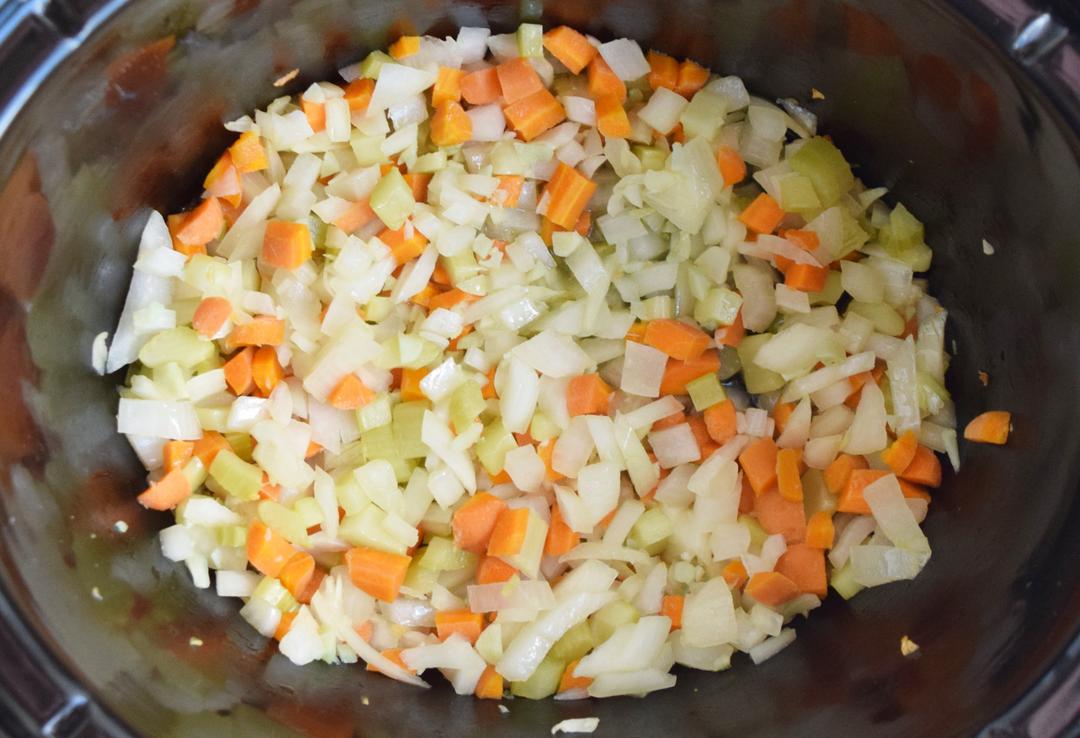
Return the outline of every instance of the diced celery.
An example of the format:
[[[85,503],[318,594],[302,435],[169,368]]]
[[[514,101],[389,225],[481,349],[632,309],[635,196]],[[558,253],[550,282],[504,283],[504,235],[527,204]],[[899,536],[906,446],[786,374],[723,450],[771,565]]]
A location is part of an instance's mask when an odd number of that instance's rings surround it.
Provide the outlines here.
[[[439,150],[419,156],[416,161],[410,169],[410,173],[434,173],[445,169],[447,165],[447,156],[445,150],[439,149]]]
[[[228,428],[228,423],[229,407],[197,407],[196,412],[201,428],[205,431],[227,432]]]
[[[519,55],[523,57],[541,58],[544,56],[543,37],[543,29],[541,25],[529,23],[523,23],[519,25],[517,33],[517,39]]]
[[[537,578],[548,530],[548,523],[537,514],[531,507],[528,512],[523,540],[517,553],[503,556],[501,558],[528,577]]]
[[[370,503],[362,491],[355,475],[350,473],[342,475],[335,485],[335,492],[338,503],[347,515],[355,515]]]
[[[360,75],[365,78],[376,79],[384,63],[394,63],[394,59],[386,53],[379,50],[371,52],[360,64],[359,69]]]
[[[591,627],[586,619],[571,628],[551,647],[550,654],[555,658],[568,663],[581,658],[593,648],[594,644]]]
[[[524,681],[510,682],[510,690],[513,696],[536,700],[548,698],[556,692],[566,666],[565,662],[557,659],[550,654],[544,659],[529,678]]]
[[[251,455],[255,445],[254,439],[248,433],[226,433],[225,437],[235,454],[243,460],[249,462],[251,461]]]
[[[238,525],[221,526],[214,529],[216,536],[219,545],[231,548],[243,547],[246,543],[248,531],[246,527]]]
[[[423,417],[427,409],[427,403],[423,401],[401,402],[392,409],[392,426],[396,455],[404,459],[424,458],[429,452],[428,446],[421,440],[421,432]]]
[[[662,170],[666,163],[668,156],[668,152],[656,146],[649,146],[637,145],[632,148],[633,153],[637,156],[640,161],[643,170]]]
[[[375,296],[364,306],[364,316],[366,321],[373,323],[378,323],[386,319],[392,312],[394,307],[394,303],[389,297],[381,296]]]
[[[809,294],[809,300],[812,306],[827,305],[835,305],[839,300],[843,293],[841,274],[839,271],[830,270],[827,275],[825,287],[819,292]]]
[[[423,568],[420,557],[414,556],[407,571],[403,586],[415,592],[420,595],[429,595],[438,579],[439,574],[438,570]]]
[[[688,140],[699,136],[710,140],[724,123],[727,110],[727,103],[724,97],[716,92],[706,89],[701,89],[695,94],[688,105],[684,108],[680,117],[684,132]]]
[[[224,359],[216,352],[207,359],[194,366],[192,369],[192,374],[201,374],[212,371],[223,366],[224,364]]]
[[[452,393],[450,403],[450,418],[456,433],[460,433],[478,418],[487,406],[480,387],[475,381],[465,381]]]
[[[392,421],[391,404],[388,395],[382,394],[371,402],[357,410],[357,420],[362,433],[388,424]]]
[[[845,600],[850,599],[865,587],[855,581],[850,560],[844,566],[838,569],[834,569],[831,575],[830,584]]]
[[[495,420],[486,427],[480,439],[474,447],[478,458],[486,471],[491,475],[496,474],[503,469],[506,453],[518,446],[515,439],[505,428],[500,420]]]
[[[726,394],[715,373],[709,373],[689,382],[685,385],[696,410],[702,411],[726,400]]]
[[[209,473],[199,457],[193,456],[182,466],[182,472],[187,480],[192,493],[196,492],[205,482]]]
[[[628,536],[628,543],[632,547],[644,550],[651,555],[658,553],[666,546],[666,542],[674,530],[672,520],[658,507],[654,507],[647,510],[637,519]]]
[[[622,598],[617,598],[602,607],[590,617],[591,634],[594,644],[599,645],[608,639],[620,625],[637,622],[640,617],[639,611],[632,605]]]
[[[502,627],[502,623],[492,623],[486,627],[476,641],[475,646],[476,650],[487,663],[493,665],[497,663],[502,656],[503,652]]]
[[[456,547],[450,537],[432,537],[420,559],[420,565],[425,568],[437,571],[457,571],[476,563],[476,556],[470,552],[464,551]]]
[[[382,151],[382,144],[386,138],[379,136],[372,136],[354,135],[350,140],[350,146],[357,161],[360,166],[370,166],[382,163],[386,160],[386,155]]]
[[[446,271],[453,285],[458,286],[463,282],[479,275],[481,270],[472,251],[467,250],[450,257],[441,257],[440,262]]]
[[[188,327],[177,327],[154,335],[139,351],[138,358],[143,365],[153,368],[172,362],[176,363],[181,367],[189,369],[210,358],[216,351],[215,344]]]
[[[947,405],[950,399],[950,395],[946,388],[929,373],[919,370],[917,373],[918,395],[920,410],[927,415],[935,415],[943,410]]]
[[[852,300],[847,309],[873,322],[876,331],[889,336],[900,336],[905,330],[905,320],[892,307],[885,303],[866,303]]]
[[[823,207],[830,207],[838,202],[854,185],[854,177],[849,165],[838,148],[825,138],[815,137],[806,142],[788,161],[794,171],[810,179]]]
[[[541,443],[555,438],[562,432],[558,425],[542,412],[536,412],[530,424],[529,435],[536,441]]]
[[[240,261],[241,275],[241,282],[244,289],[248,290],[257,291],[261,283],[261,279],[255,259],[245,259]],[[315,241],[320,244],[324,239],[320,237]]]
[[[821,202],[814,188],[813,183],[808,177],[799,174],[793,173],[779,178],[778,182],[781,206],[785,211],[796,212],[805,212],[821,209]]]
[[[186,390],[186,384],[188,377],[182,367],[173,361],[153,368],[152,373],[153,382],[163,391],[173,397],[182,397]]]
[[[298,500],[293,504],[293,509],[306,529],[323,523],[324,517],[321,509],[317,501],[312,497],[306,497]]]
[[[365,546],[395,553],[404,554],[407,550],[406,546],[387,532],[383,525],[386,515],[374,505],[368,505],[357,514],[344,517],[339,526],[339,538],[347,543],[358,546]]]
[[[395,443],[392,424],[385,424],[362,432],[360,442],[364,457],[369,460],[376,459],[389,459],[398,456],[397,447]]]
[[[751,550],[758,551],[768,535],[755,518],[745,515],[738,516],[738,523],[747,527],[750,532],[751,538],[750,546]]]
[[[777,390],[784,386],[785,382],[781,375],[758,366],[753,360],[763,345],[774,336],[768,333],[759,334],[746,336],[737,348],[738,353],[743,369],[743,376],[746,389],[752,394],[761,394]]]
[[[241,500],[253,500],[258,498],[258,494],[262,484],[262,471],[258,466],[245,462],[234,453],[228,449],[218,452],[209,469],[210,476],[231,496]]]
[[[718,351],[721,364],[721,367],[717,374],[720,381],[726,381],[742,371],[741,359],[736,348],[731,346],[724,346]]]
[[[801,479],[803,490],[803,501],[807,518],[815,513],[822,511],[833,513],[837,506],[837,497],[830,493],[824,481],[824,477],[821,471],[816,469],[808,469]]]
[[[714,287],[708,291],[704,298],[696,303],[694,307],[694,317],[698,323],[712,327],[719,325],[730,325],[735,321],[743,300],[738,293],[725,287]]]
[[[411,189],[401,173],[397,168],[393,167],[382,176],[371,193],[369,205],[374,212],[389,229],[394,230],[401,228],[415,207],[415,200]]]
[[[904,205],[899,204],[891,211],[887,223],[880,228],[879,241],[887,253],[894,258],[905,263],[917,272],[929,269],[933,253],[924,242],[924,225],[908,211]]]
[[[431,364],[441,357],[442,350],[436,343],[414,336],[407,336],[403,335],[402,338],[407,338],[411,349],[407,356],[399,343],[399,349],[402,353],[401,360],[401,366],[412,369],[419,369]]]
[[[269,527],[296,545],[308,546],[308,539],[307,528],[301,515],[279,503],[272,500],[264,500],[258,504],[258,514],[261,520]]]
[[[256,586],[252,594],[252,598],[262,600],[281,611],[289,611],[297,607],[298,603],[278,579],[270,577],[264,577]]]
[[[674,317],[675,313],[675,303],[673,298],[669,295],[658,295],[649,298],[641,302],[641,318],[644,320],[669,319]]]

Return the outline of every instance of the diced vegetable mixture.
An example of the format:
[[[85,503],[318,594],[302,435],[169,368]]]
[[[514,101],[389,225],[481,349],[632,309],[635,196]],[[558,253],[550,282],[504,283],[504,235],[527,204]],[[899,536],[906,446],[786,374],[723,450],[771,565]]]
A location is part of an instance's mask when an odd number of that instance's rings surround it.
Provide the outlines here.
[[[513,35],[463,27],[456,38],[407,37],[343,70],[341,83],[319,83],[227,125],[238,137],[208,174],[197,207],[146,223],[124,312],[105,357],[103,340],[94,353],[110,372],[127,367],[117,422],[151,475],[141,504],[176,515],[160,537],[165,557],[186,564],[195,586],[242,600],[241,616],[294,662],[354,663],[420,687],[439,670],[459,693],[489,699],[637,695],[674,686],[673,665],[720,671],[741,651],[758,664],[794,641],[793,619],[817,607],[831,588],[847,599],[866,587],[915,577],[931,556],[920,525],[942,476],[938,452],[959,465],[954,411],[946,387],[945,314],[917,275],[932,263],[921,223],[902,205],[885,205],[885,189],[868,189],[808,111],[788,100],[781,107],[749,94],[741,81],[620,39],[604,43],[573,30],[525,24]],[[974,440],[1005,442],[1008,413],[989,413],[970,431]]]

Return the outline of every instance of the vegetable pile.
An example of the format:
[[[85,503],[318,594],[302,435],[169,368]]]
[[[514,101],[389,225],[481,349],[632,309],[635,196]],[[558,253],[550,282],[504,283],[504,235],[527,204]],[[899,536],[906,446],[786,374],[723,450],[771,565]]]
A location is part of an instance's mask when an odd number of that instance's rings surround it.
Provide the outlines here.
[[[841,596],[918,574],[931,555],[920,524],[942,475],[937,451],[958,465],[954,410],[945,388],[944,312],[917,277],[932,261],[919,220],[863,185],[805,108],[750,97],[742,82],[620,39],[603,44],[572,29],[523,25],[514,35],[464,27],[456,38],[406,37],[342,71],[344,84],[319,83],[226,126],[240,135],[207,176],[197,208],[146,223],[127,303],[104,364],[110,372],[129,366],[117,423],[151,474],[141,504],[176,514],[160,538],[166,557],[186,564],[196,587],[243,600],[242,616],[294,663],[364,661],[369,669],[418,686],[425,671],[440,670],[457,692],[489,699],[637,695],[674,686],[673,664],[720,671],[738,650],[760,663],[795,640],[790,621],[818,606],[831,585]],[[1000,418],[982,435],[1000,436]]]

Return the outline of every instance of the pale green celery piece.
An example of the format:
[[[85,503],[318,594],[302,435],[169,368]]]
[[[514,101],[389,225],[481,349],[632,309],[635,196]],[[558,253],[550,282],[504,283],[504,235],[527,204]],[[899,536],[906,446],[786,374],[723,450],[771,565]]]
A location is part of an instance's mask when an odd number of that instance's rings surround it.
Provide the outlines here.
[[[919,406],[922,413],[928,415],[935,415],[945,407],[950,399],[950,395],[946,388],[927,372],[919,370],[917,375]]]
[[[225,361],[216,351],[210,358],[196,365],[192,369],[192,373],[193,375],[205,373],[222,367]]]
[[[256,586],[252,594],[252,598],[262,600],[281,611],[289,611],[296,607],[298,603],[278,579],[270,577],[264,577]]]
[[[391,459],[386,459],[393,465],[396,481],[400,484],[406,484],[417,466],[419,460],[410,460],[399,457]]]
[[[261,279],[255,259],[246,259],[240,261],[241,269],[241,282],[244,289],[254,291],[259,290]],[[318,242],[324,240],[319,237]]]
[[[715,327],[717,325],[731,325],[736,319],[743,300],[738,293],[725,287],[714,287],[708,291],[704,298],[696,303],[694,309],[694,316],[698,323]]]
[[[517,37],[519,54],[523,57],[540,58],[544,57],[543,36],[543,28],[540,24],[523,23],[518,26]]]
[[[390,424],[392,418],[390,397],[386,394],[382,394],[371,402],[357,410],[357,418],[361,433]]]
[[[382,51],[377,50],[370,53],[360,64],[359,71],[361,76],[370,79],[376,79],[384,63],[395,63],[394,59],[386,53]]]
[[[364,316],[366,321],[370,323],[378,323],[383,321],[390,315],[393,310],[394,305],[392,301],[389,297],[381,296],[374,296],[364,307]]]
[[[524,175],[531,171],[530,165],[522,159],[513,145],[508,141],[501,141],[494,144],[489,151],[489,160],[491,164],[493,175]]]
[[[361,448],[364,456],[367,460],[380,459],[390,459],[398,456],[397,448],[395,444],[392,424],[385,424],[362,432],[360,440]]]
[[[472,423],[477,420],[486,407],[486,403],[482,395],[482,390],[476,382],[470,381],[465,381],[452,393],[450,401],[450,418],[455,432],[460,433]]]
[[[631,547],[644,550],[651,555],[655,555],[666,546],[666,541],[674,530],[672,520],[658,507],[654,507],[645,511],[634,524],[628,536],[628,543]]]
[[[405,554],[407,550],[406,546],[392,536],[387,533],[383,526],[386,515],[374,505],[368,505],[357,514],[344,517],[339,526],[339,538],[347,543],[357,546],[364,546],[399,554]]]
[[[835,254],[834,258],[839,259],[864,247],[869,239],[869,235],[862,227],[857,218],[845,208],[841,208],[840,212],[841,224],[841,245],[839,253]]]
[[[358,439],[345,445],[341,449],[336,455],[324,449],[324,466],[329,470],[333,470],[347,467],[352,468],[364,464],[367,460],[364,456],[362,445]]]
[[[751,551],[759,551],[763,543],[768,536],[767,532],[764,530],[755,518],[745,515],[740,515],[737,522],[749,528],[751,539],[750,547]]]
[[[535,440],[541,443],[555,438],[561,434],[561,430],[558,425],[543,413],[538,411],[534,415],[529,428],[529,435]]]
[[[477,262],[475,256],[470,249],[450,257],[440,257],[440,262],[445,269],[453,285],[461,288],[460,283],[480,275],[481,268]]]
[[[169,307],[175,312],[177,325],[191,325],[196,310],[202,299],[179,299],[172,302]]]
[[[819,292],[809,294],[809,300],[812,306],[829,305],[835,305],[839,300],[843,293],[841,274],[839,271],[830,270],[827,275],[825,287]]]
[[[423,401],[402,402],[394,406],[392,413],[393,420],[392,425],[394,442],[396,449],[396,455],[404,459],[418,459],[426,457],[429,451],[428,447],[421,439],[421,435],[423,416],[427,409],[427,403]]]
[[[347,516],[357,514],[371,503],[363,493],[354,474],[345,474],[336,482],[335,489],[337,500]]]
[[[643,320],[668,319],[673,318],[675,313],[675,308],[674,299],[668,295],[658,295],[642,301],[641,306],[641,312]]]
[[[154,383],[171,397],[185,397],[188,375],[177,362],[168,362],[151,370]]]
[[[505,456],[507,452],[517,447],[515,439],[505,428],[500,420],[495,420],[486,427],[480,439],[475,446],[477,457],[489,475],[493,475],[502,470],[505,462]]]
[[[873,322],[876,331],[883,334],[896,337],[902,334],[905,328],[905,320],[892,307],[885,303],[867,303],[852,300],[847,309]]]
[[[788,161],[794,171],[810,179],[824,208],[828,208],[840,201],[841,197],[854,186],[854,178],[850,166],[836,146],[822,137],[814,137],[806,142]]]
[[[822,471],[815,469],[809,469],[802,477],[803,497],[804,506],[807,518],[815,513],[823,511],[832,513],[837,509],[837,497],[829,492],[824,482],[824,477]]]
[[[843,567],[833,570],[830,580],[830,585],[846,600],[850,599],[865,587],[854,580],[851,564],[849,560]]]
[[[316,500],[312,497],[305,497],[296,501],[293,505],[293,509],[307,529],[323,523],[324,517],[320,507]]]
[[[731,346],[724,346],[719,349],[720,369],[717,374],[719,380],[723,382],[737,375],[742,369],[741,361],[737,349]]]
[[[382,144],[385,138],[381,136],[373,136],[353,135],[350,140],[350,146],[357,161],[360,166],[370,166],[384,162],[386,158],[382,151]]]
[[[566,663],[548,654],[529,678],[524,681],[510,682],[510,691],[514,696],[528,699],[541,700],[556,694]]]
[[[401,228],[415,207],[415,200],[411,189],[398,169],[394,167],[381,177],[371,194],[369,204],[371,208],[380,219],[389,229],[394,230]]]
[[[254,439],[248,433],[233,432],[231,433],[226,433],[225,437],[235,454],[245,462],[251,462],[251,456],[255,446]]]
[[[139,352],[138,359],[145,366],[153,368],[172,362],[184,368],[189,369],[209,359],[216,351],[215,344],[199,335],[196,331],[188,327],[177,327],[154,335]]]
[[[794,173],[779,177],[780,206],[786,211],[793,212],[804,212],[817,210],[821,209],[821,202],[809,177]]]
[[[292,543],[306,547],[309,542],[306,526],[301,515],[279,503],[272,500],[264,500],[258,504],[258,514],[261,520],[270,528],[284,537]]]
[[[209,492],[218,497],[223,497],[227,496],[227,492],[212,478],[208,476],[204,479],[204,485]]]
[[[219,545],[231,548],[238,548],[246,545],[248,530],[245,526],[232,525],[230,526],[220,526],[215,529],[216,537]]]
[[[437,571],[456,571],[476,564],[476,555],[456,547],[452,539],[438,536],[430,539],[426,548],[420,559],[420,566]]]
[[[703,411],[726,400],[726,394],[715,373],[709,373],[688,382],[686,388],[696,410]]]
[[[697,92],[683,111],[680,118],[684,132],[688,140],[699,136],[710,140],[724,123],[727,110],[727,104],[725,98],[719,94],[710,90],[702,89]]]
[[[903,204],[898,204],[889,215],[888,222],[880,228],[879,237],[881,245],[890,256],[905,263],[917,272],[928,270],[932,259],[932,252],[924,242],[924,228],[922,223],[910,213]]]
[[[668,157],[668,152],[658,147],[652,146],[637,145],[631,148],[633,152],[641,162],[642,170],[659,170],[663,169]]]
[[[554,644],[549,653],[555,658],[568,663],[580,659],[590,651],[594,646],[591,627],[586,619],[572,627]]]
[[[598,645],[607,640],[620,625],[635,623],[640,619],[640,612],[631,604],[621,598],[617,598],[602,607],[590,617],[590,625],[593,642]]]
[[[411,169],[411,173],[434,173],[445,169],[447,165],[447,157],[446,152],[442,149],[419,156]]]
[[[418,339],[419,343],[418,346],[419,352],[415,354],[413,358],[407,361],[402,360],[402,366],[406,368],[417,369],[425,367],[433,363],[441,357],[442,351],[438,345],[430,341],[423,339]]]
[[[244,461],[236,454],[229,450],[222,450],[215,457],[209,469],[210,476],[231,496],[241,500],[253,500],[258,498],[258,494],[262,484],[262,472],[259,467]]]
[[[753,360],[763,345],[774,336],[769,333],[758,334],[746,336],[737,348],[738,353],[743,369],[744,381],[747,391],[753,394],[761,394],[778,390],[784,386],[785,382],[781,375],[758,366]]]
[[[193,456],[184,464],[181,470],[186,479],[193,494],[206,482],[208,475],[207,469],[199,457]]]
[[[414,556],[407,571],[403,586],[421,595],[429,595],[438,579],[439,571],[431,569],[427,569],[422,566],[419,556]]]

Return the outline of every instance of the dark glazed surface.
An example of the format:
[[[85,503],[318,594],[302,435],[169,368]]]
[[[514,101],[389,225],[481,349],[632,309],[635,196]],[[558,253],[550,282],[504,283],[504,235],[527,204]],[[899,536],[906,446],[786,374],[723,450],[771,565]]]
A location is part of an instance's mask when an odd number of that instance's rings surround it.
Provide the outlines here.
[[[888,185],[924,222],[936,255],[931,287],[950,311],[956,358],[948,376],[962,422],[988,407],[1013,410],[1017,430],[1006,449],[964,446],[965,468],[937,493],[927,525],[935,556],[918,580],[863,593],[849,604],[834,598],[798,629],[796,644],[760,668],[740,656],[734,669],[718,675],[680,671],[678,688],[648,697],[572,704],[515,700],[503,716],[494,703],[454,697],[445,685],[423,693],[350,667],[293,667],[237,617],[235,604],[192,589],[187,572],[161,558],[153,532],[168,521],[134,505],[141,472],[124,441],[114,435],[115,378],[98,379],[87,368],[91,339],[116,322],[146,206],[175,210],[195,193],[200,175],[228,140],[219,123],[274,98],[273,78],[296,66],[302,71],[291,92],[402,32],[451,32],[457,25],[486,23],[505,31],[518,23],[518,3],[493,3],[157,0],[120,9],[92,0],[43,3],[44,19],[0,6],[10,34],[0,49],[0,272],[0,585],[7,599],[0,599],[0,683],[18,707],[0,725],[51,723],[56,735],[122,734],[122,726],[152,736],[277,736],[541,735],[564,717],[600,716],[599,735],[955,736],[980,732],[1035,685],[1074,643],[1080,616],[1080,503],[1080,381],[1080,147],[1027,77],[956,15],[932,2],[802,0],[550,2],[542,9],[546,23],[567,22],[602,36],[623,35],[741,76],[760,95],[808,99],[812,85],[827,96],[811,106],[868,183]],[[1074,75],[1073,93],[1058,85],[1055,99],[1075,106],[1080,67],[1076,44],[1070,41],[1033,65],[1032,78]],[[1002,17],[994,21],[973,2],[957,2],[999,41],[1032,14],[1025,4],[1001,1]],[[1080,702],[1076,681],[1056,698],[1063,706],[1030,722],[1031,735],[1057,734]],[[22,88],[60,42],[77,46],[16,116]],[[68,675],[80,680],[94,707],[67,701]],[[918,659],[899,656],[903,633],[922,645]],[[1022,735],[1014,714],[993,735]],[[995,256],[981,253],[984,236],[998,248]]]

